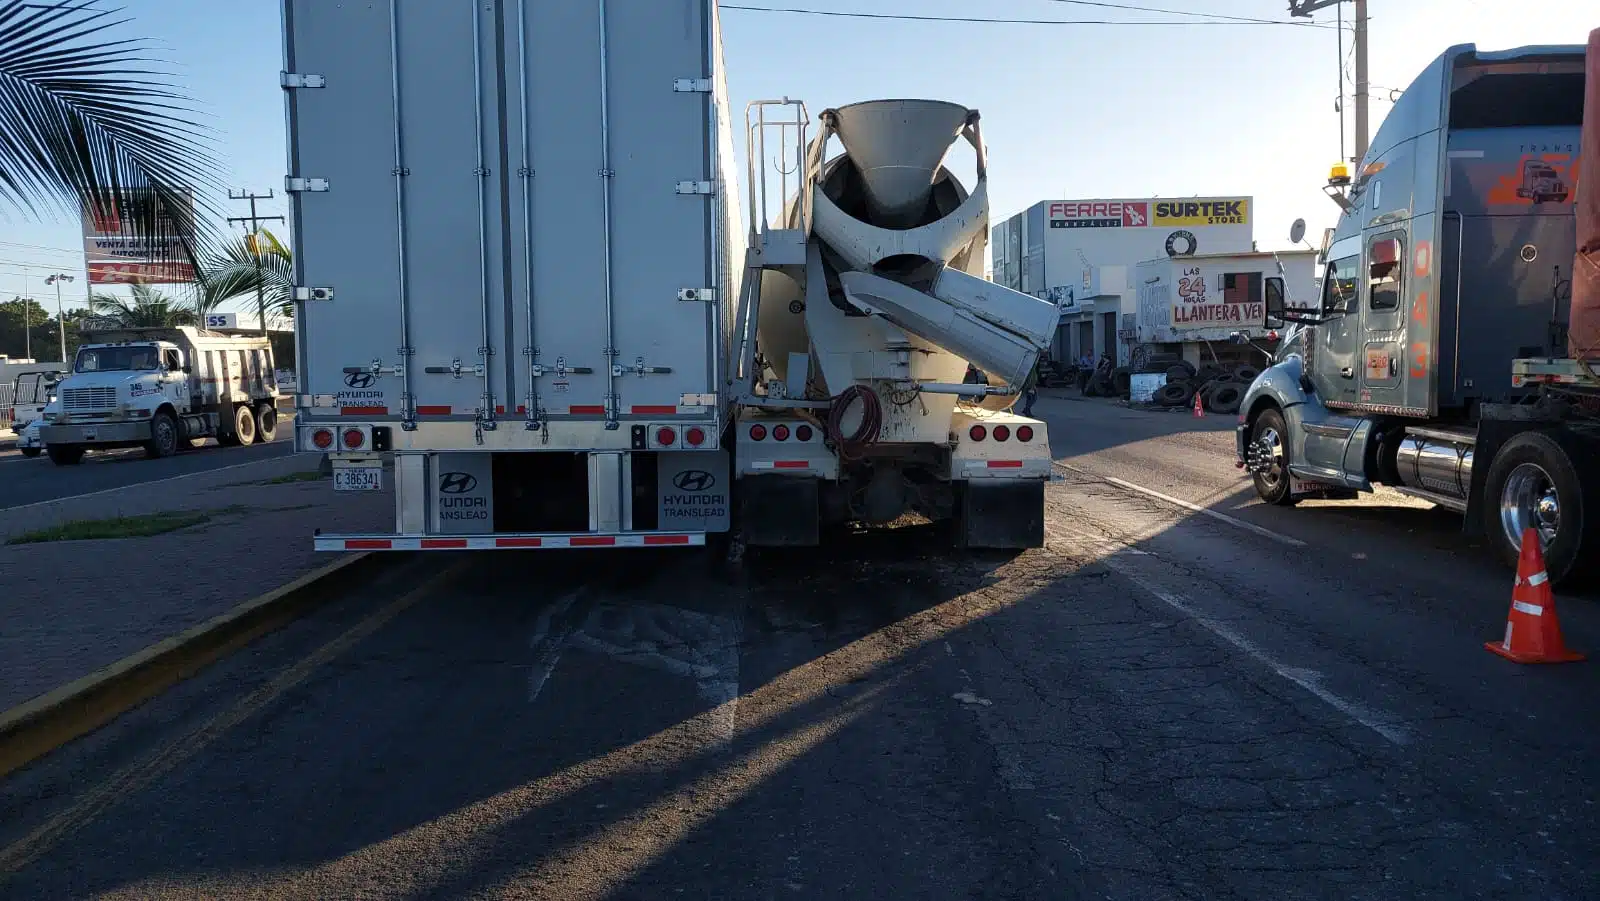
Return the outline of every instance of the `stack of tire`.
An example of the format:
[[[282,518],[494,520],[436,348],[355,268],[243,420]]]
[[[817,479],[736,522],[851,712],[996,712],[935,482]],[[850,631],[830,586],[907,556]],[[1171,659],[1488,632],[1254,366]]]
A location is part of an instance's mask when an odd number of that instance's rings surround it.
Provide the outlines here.
[[[1196,394],[1200,396],[1204,409],[1219,414],[1238,413],[1246,391],[1259,372],[1255,367],[1239,364],[1203,364],[1198,368],[1183,360],[1166,366],[1167,383],[1155,392],[1153,403],[1165,407],[1192,407]]]

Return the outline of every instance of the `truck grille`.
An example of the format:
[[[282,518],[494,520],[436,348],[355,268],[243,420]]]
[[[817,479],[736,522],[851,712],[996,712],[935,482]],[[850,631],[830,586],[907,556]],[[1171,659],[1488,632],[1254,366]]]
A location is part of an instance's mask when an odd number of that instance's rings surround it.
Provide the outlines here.
[[[61,397],[63,412],[73,412],[107,410],[115,407],[116,391],[115,387],[94,387],[90,388],[64,388]]]

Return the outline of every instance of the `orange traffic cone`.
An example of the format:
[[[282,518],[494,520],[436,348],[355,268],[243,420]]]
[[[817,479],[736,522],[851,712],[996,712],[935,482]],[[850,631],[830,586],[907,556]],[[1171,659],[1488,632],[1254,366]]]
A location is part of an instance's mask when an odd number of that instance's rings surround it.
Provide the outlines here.
[[[1193,411],[1194,418],[1204,418],[1203,400],[1200,392],[1197,390],[1194,396]]]
[[[1485,648],[1517,663],[1557,663],[1584,660],[1585,656],[1567,649],[1562,638],[1537,531],[1529,527],[1523,534],[1517,575],[1503,641],[1486,643]]]

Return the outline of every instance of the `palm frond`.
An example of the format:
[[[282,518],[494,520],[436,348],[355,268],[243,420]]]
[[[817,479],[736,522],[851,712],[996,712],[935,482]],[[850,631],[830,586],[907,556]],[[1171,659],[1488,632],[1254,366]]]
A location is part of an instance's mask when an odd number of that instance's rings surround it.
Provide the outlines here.
[[[259,284],[269,318],[288,316],[292,308],[293,266],[291,251],[270,231],[263,229],[255,233],[254,247],[248,235],[226,242],[205,263],[201,288],[206,303],[212,307],[229,300],[238,299],[242,308],[255,312],[255,292]]]
[[[0,199],[34,214],[44,209],[117,221],[125,235],[149,241],[159,262],[179,258],[195,264],[212,239],[195,206],[215,214],[214,203],[206,197],[220,185],[208,130],[194,119],[192,102],[160,71],[150,43],[118,36],[128,20],[90,0],[56,5],[0,0]]]
[[[164,327],[196,324],[196,312],[191,305],[172,297],[149,285],[134,284],[131,297],[99,292],[92,293],[88,300],[90,310],[95,314],[115,319],[124,327]]]

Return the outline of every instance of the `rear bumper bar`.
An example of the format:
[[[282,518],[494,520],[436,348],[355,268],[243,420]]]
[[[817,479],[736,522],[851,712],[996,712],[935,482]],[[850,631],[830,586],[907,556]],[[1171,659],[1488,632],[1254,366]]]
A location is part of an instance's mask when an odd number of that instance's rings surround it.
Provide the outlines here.
[[[367,534],[317,535],[314,539],[314,550],[336,552],[371,551],[492,550],[701,546],[706,544],[706,532],[585,533],[542,533],[459,536],[406,536]]]

